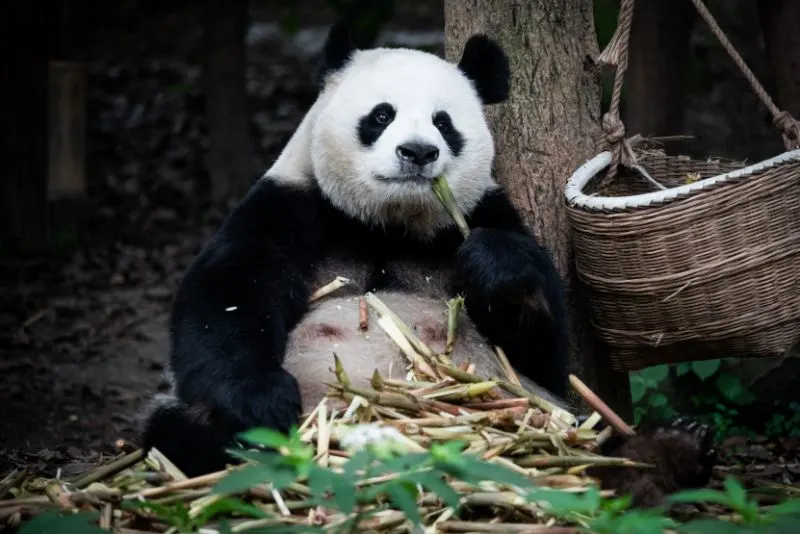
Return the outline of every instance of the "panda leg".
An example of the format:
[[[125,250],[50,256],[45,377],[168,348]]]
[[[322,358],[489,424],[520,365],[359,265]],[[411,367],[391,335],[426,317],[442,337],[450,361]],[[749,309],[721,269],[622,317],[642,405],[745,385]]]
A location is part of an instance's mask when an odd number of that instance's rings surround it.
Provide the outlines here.
[[[231,446],[235,433],[235,426],[221,415],[199,406],[191,407],[173,395],[158,395],[154,400],[145,421],[142,439],[142,448],[146,453],[155,447],[169,459],[189,478],[224,469],[227,463],[233,463],[232,458],[226,454],[225,448]]]

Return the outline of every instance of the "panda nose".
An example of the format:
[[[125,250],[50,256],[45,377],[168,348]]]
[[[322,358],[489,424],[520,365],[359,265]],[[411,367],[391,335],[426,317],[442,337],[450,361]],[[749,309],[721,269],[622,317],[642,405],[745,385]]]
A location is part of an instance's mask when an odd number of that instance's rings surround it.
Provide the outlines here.
[[[407,161],[417,165],[422,166],[433,162],[437,160],[439,155],[439,149],[433,145],[420,143],[412,143],[400,144],[395,151],[401,161]]]

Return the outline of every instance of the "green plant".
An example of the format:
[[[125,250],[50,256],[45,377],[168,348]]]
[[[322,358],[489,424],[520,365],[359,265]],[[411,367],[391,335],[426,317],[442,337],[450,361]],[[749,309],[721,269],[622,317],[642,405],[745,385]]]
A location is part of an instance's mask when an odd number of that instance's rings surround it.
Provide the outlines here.
[[[715,430],[715,439],[720,440],[730,435],[755,435],[755,429],[745,427],[740,424],[742,408],[756,401],[756,396],[746,388],[739,376],[726,370],[722,360],[717,359],[670,365],[653,366],[631,374],[631,393],[634,406],[634,423],[639,424],[646,419],[662,419],[674,417],[681,408],[676,408],[669,395],[668,387],[677,383],[678,388],[691,392],[683,397],[698,419],[712,425]],[[765,424],[762,433],[767,436],[780,435],[800,435],[800,404],[794,403],[787,410],[782,405]]]

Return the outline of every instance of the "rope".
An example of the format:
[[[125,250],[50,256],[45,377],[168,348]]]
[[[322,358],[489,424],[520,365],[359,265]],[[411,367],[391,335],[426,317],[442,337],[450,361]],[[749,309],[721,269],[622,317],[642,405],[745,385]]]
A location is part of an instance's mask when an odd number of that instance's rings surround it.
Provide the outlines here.
[[[783,111],[778,108],[733,46],[710,12],[701,0],[691,0],[698,12],[709,26],[713,33],[744,75],[756,94],[768,109],[772,116],[774,125],[782,134],[785,145],[788,151],[800,146],[800,121],[796,120],[788,111]]]
[[[620,10],[617,27],[611,41],[597,59],[602,63],[615,65],[615,74],[611,100],[609,110],[602,118],[601,126],[605,136],[605,141],[613,155],[611,164],[603,181],[608,184],[615,177],[620,163],[629,167],[636,164],[636,159],[630,143],[625,136],[625,127],[620,117],[619,109],[625,73],[628,63],[628,46],[634,8],[634,0],[621,0]]]

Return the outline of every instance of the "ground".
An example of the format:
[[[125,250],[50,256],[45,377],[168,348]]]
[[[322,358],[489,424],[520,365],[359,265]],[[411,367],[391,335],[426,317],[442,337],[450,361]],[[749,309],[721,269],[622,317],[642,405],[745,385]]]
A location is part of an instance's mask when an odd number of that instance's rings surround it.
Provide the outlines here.
[[[137,32],[107,38],[95,51],[91,62],[88,153],[90,199],[79,251],[24,258],[0,256],[0,476],[21,463],[43,468],[50,475],[56,466],[95,459],[97,454],[114,452],[117,440],[136,440],[137,414],[148,397],[164,385],[161,374],[168,355],[168,317],[173,292],[187,266],[217,226],[227,207],[209,206],[200,200],[208,186],[204,158],[207,144],[199,79],[200,33],[196,11],[152,21]],[[305,29],[292,38],[278,36],[281,14],[260,5],[254,11],[257,23],[249,33],[248,91],[253,101],[252,129],[262,167],[277,155],[314,97],[310,83],[313,58],[332,16],[298,1]],[[757,473],[768,469],[757,465],[779,465],[770,478],[790,483],[800,475],[795,442],[748,443],[749,462]],[[441,44],[441,14],[427,3],[428,8],[401,14],[393,24],[395,42]],[[62,236],[67,246],[71,236]]]

